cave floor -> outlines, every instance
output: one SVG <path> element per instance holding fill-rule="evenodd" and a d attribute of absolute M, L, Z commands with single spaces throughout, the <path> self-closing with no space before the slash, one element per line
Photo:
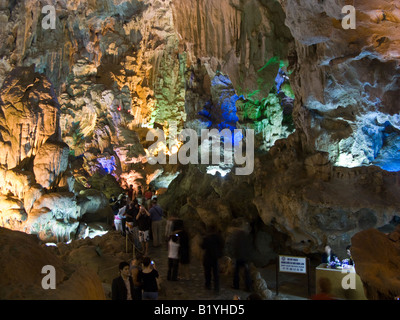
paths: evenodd
<path fill-rule="evenodd" d="M 232 300 L 235 295 L 239 296 L 243 300 L 247 298 L 250 293 L 241 288 L 238 290 L 232 288 L 232 273 L 227 274 L 221 273 L 220 278 L 220 290 L 218 294 L 211 290 L 204 289 L 204 276 L 202 262 L 193 257 L 189 267 L 191 278 L 190 280 L 169 281 L 166 279 L 168 267 L 167 247 L 164 245 L 154 249 L 150 242 L 149 251 L 149 256 L 155 261 L 157 270 L 158 270 L 162 281 L 162 288 L 159 294 L 159 300 Z M 308 282 L 306 275 L 288 274 L 279 273 L 279 296 L 276 295 L 276 269 L 274 264 L 258 269 L 262 278 L 266 281 L 268 289 L 272 291 L 274 300 L 307 300 L 309 296 L 307 289 Z M 311 271 L 310 276 L 310 293 L 314 294 L 315 273 Z M 244 287 L 243 281 L 241 284 Z"/>

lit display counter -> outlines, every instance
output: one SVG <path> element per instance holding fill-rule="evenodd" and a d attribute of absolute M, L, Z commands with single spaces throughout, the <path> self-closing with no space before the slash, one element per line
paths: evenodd
<path fill-rule="evenodd" d="M 316 294 L 320 293 L 320 289 L 318 283 L 320 278 L 326 278 L 330 280 L 331 284 L 331 294 L 335 297 L 339 299 L 348 300 L 367 300 L 365 295 L 363 286 L 362 282 L 360 278 L 355 271 L 354 267 L 339 268 L 333 269 L 325 264 L 320 264 L 316 269 Z"/>

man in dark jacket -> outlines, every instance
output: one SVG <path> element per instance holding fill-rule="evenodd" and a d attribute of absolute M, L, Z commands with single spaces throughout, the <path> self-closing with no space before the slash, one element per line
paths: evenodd
<path fill-rule="evenodd" d="M 216 227 L 212 226 L 208 234 L 204 237 L 202 242 L 201 247 L 204 251 L 203 258 L 203 264 L 205 275 L 205 286 L 207 289 L 211 289 L 211 280 L 213 276 L 214 287 L 214 291 L 219 292 L 219 268 L 218 259 L 222 257 L 224 246 L 224 242 L 221 236 L 217 231 Z"/>
<path fill-rule="evenodd" d="M 233 289 L 239 289 L 240 276 L 240 272 L 243 267 L 244 270 L 246 291 L 251 292 L 252 290 L 252 283 L 250 274 L 249 263 L 249 251 L 251 247 L 252 248 L 249 231 L 243 228 L 235 230 L 232 235 L 233 255 L 235 259 L 235 264 L 233 282 Z"/>
<path fill-rule="evenodd" d="M 129 263 L 125 262 L 121 262 L 119 266 L 120 276 L 114 279 L 112 283 L 112 300 L 133 300 L 134 289 L 134 285 L 133 280 L 131 276 Z"/>

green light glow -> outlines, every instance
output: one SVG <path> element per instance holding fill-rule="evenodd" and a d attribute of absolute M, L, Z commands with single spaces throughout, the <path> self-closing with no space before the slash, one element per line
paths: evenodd
<path fill-rule="evenodd" d="M 284 83 L 281 87 L 281 91 L 283 91 L 286 96 L 291 98 L 294 99 L 295 97 L 294 93 L 289 83 Z"/>
<path fill-rule="evenodd" d="M 267 63 L 260 69 L 256 72 L 260 72 L 267 68 L 268 66 L 273 65 L 279 64 L 279 68 L 287 67 L 288 63 L 282 60 L 277 56 L 275 56 L 273 57 L 267 61 Z"/>
<path fill-rule="evenodd" d="M 255 122 L 256 126 L 260 125 L 263 120 L 268 120 L 268 122 L 272 124 L 274 122 L 271 118 L 273 117 L 277 110 L 283 111 L 280 99 L 275 92 L 271 91 L 271 93 L 266 97 L 260 100 L 258 99 L 253 100 L 249 97 L 254 96 L 254 93 L 250 93 L 247 99 L 241 99 L 238 105 L 238 110 L 240 111 L 242 119 L 246 121 L 250 120 Z M 286 118 L 282 121 L 290 125 L 290 119 Z"/>

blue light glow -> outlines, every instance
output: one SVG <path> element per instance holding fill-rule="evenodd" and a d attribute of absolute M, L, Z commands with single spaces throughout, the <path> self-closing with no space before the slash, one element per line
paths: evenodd
<path fill-rule="evenodd" d="M 370 164 L 378 166 L 384 170 L 392 172 L 400 171 L 400 131 L 397 126 L 396 117 L 387 116 L 379 113 L 372 113 L 365 117 L 364 118 L 364 125 L 361 129 L 361 133 L 364 135 L 365 147 L 364 152 Z"/>
<path fill-rule="evenodd" d="M 374 159 L 373 164 L 380 167 L 384 170 L 391 172 L 395 172 L 400 171 L 400 137 L 398 133 L 393 130 L 391 126 L 386 123 L 385 124 L 386 127 L 383 133 L 383 139 L 382 146 L 376 158 Z"/>
<path fill-rule="evenodd" d="M 217 74 L 212 81 L 212 91 L 219 94 L 219 97 L 214 97 L 215 101 L 208 101 L 201 111 L 198 114 L 202 117 L 202 121 L 206 124 L 207 128 L 215 128 L 221 131 L 228 128 L 232 133 L 237 128 L 236 125 L 239 119 L 237 115 L 236 103 L 240 98 L 235 91 L 232 83 L 228 77 L 222 74 Z M 232 142 L 234 145 L 241 141 L 242 137 L 236 134 Z"/>
<path fill-rule="evenodd" d="M 98 158 L 97 160 L 101 166 L 105 171 L 107 174 L 111 174 L 116 168 L 115 156 L 111 156 L 110 158 L 105 158 L 107 157 L 102 158 Z"/>
<path fill-rule="evenodd" d="M 287 77 L 284 72 L 283 72 L 281 68 L 280 68 L 277 75 L 275 79 L 276 89 L 277 89 L 277 93 L 279 93 L 282 85 L 285 81 L 287 78 Z"/>

